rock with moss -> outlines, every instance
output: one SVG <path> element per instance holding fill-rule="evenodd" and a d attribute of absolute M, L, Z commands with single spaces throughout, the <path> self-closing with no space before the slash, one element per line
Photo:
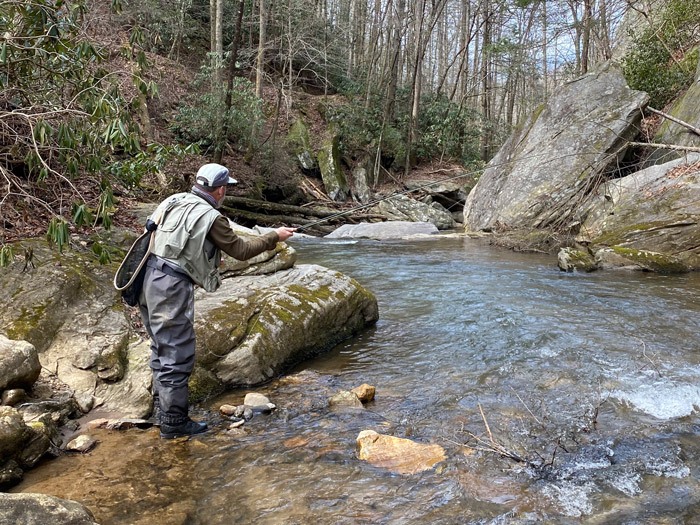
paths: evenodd
<path fill-rule="evenodd" d="M 318 169 L 314 156 L 313 148 L 311 143 L 309 131 L 307 126 L 301 119 L 297 119 L 291 126 L 287 136 L 287 143 L 298 160 L 301 167 L 304 171 L 309 172 L 314 171 Z"/>
<path fill-rule="evenodd" d="M 558 266 L 562 271 L 571 272 L 576 271 L 591 272 L 597 270 L 596 262 L 592 254 L 586 250 L 583 250 L 571 247 L 561 248 L 558 254 Z"/>
<path fill-rule="evenodd" d="M 672 116 L 696 128 L 700 128 L 700 62 L 699 60 L 695 80 L 684 94 L 666 111 Z M 669 119 L 664 119 L 652 141 L 659 144 L 697 147 L 700 142 L 700 138 L 685 126 Z M 683 157 L 685 152 L 677 149 L 654 148 L 646 161 L 646 166 L 665 163 L 673 159 Z M 697 47 L 694 53 L 696 62 L 700 51 Z"/>
<path fill-rule="evenodd" d="M 595 260 L 597 268 L 606 269 L 621 269 L 647 271 L 666 274 L 683 273 L 690 271 L 689 267 L 676 257 L 661 253 L 618 246 L 606 248 L 598 250 L 595 254 Z"/>
<path fill-rule="evenodd" d="M 200 365 L 213 373 L 220 383 L 227 387 L 260 384 L 282 373 L 295 364 L 318 354 L 375 323 L 378 318 L 378 308 L 375 296 L 354 280 L 337 272 L 315 265 L 301 265 L 268 276 L 244 277 L 224 281 L 219 291 L 213 294 L 197 293 L 196 300 L 197 359 Z"/>
<path fill-rule="evenodd" d="M 25 469 L 33 467 L 50 448 L 51 444 L 46 434 L 41 426 L 35 425 L 31 426 L 25 422 L 22 413 L 12 407 L 0 407 L 0 491 L 8 488 L 20 481 Z"/>
<path fill-rule="evenodd" d="M 15 253 L 20 254 L 31 252 L 34 265 L 26 268 L 21 256 L 7 268 L 0 269 L 0 288 L 4 306 L 0 314 L 0 332 L 12 339 L 26 340 L 36 348 L 43 373 L 55 376 L 76 394 L 93 395 L 99 381 L 120 381 L 126 370 L 126 356 L 131 328 L 111 281 L 118 263 L 102 265 L 91 251 L 76 241 L 73 249 L 64 249 L 62 253 L 41 239 L 27 239 L 16 245 Z"/>
<path fill-rule="evenodd" d="M 586 219 L 577 238 L 578 242 L 588 245 L 594 253 L 602 249 L 599 259 L 604 260 L 607 267 L 636 265 L 650 271 L 676 272 L 700 269 L 700 203 L 696 197 L 700 192 L 700 155 L 695 154 L 661 165 L 653 166 L 623 178 L 607 182 L 590 200 Z M 609 262 L 620 257 L 627 261 L 623 264 Z"/>
<path fill-rule="evenodd" d="M 317 156 L 319 167 L 326 192 L 331 199 L 342 202 L 348 198 L 350 192 L 348 183 L 345 175 L 342 169 L 339 149 L 340 137 L 337 132 L 331 131 L 331 135 L 323 141 Z"/>

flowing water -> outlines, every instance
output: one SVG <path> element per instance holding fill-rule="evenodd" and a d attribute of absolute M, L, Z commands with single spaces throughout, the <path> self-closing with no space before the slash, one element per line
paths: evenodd
<path fill-rule="evenodd" d="M 377 295 L 381 317 L 376 326 L 273 382 L 253 390 L 267 395 L 279 408 L 270 415 L 257 415 L 241 429 L 229 432 L 215 409 L 222 403 L 241 404 L 246 391 L 230 392 L 198 409 L 196 416 L 207 416 L 215 430 L 192 440 L 160 441 L 156 430 L 94 431 L 100 444 L 87 455 L 63 455 L 29 472 L 15 491 L 48 493 L 87 504 L 101 524 L 429 524 L 613 523 L 634 524 L 700 523 L 700 337 L 700 275 L 666 276 L 629 272 L 560 273 L 552 256 L 513 253 L 465 237 L 399 242 L 294 240 L 301 263 L 318 263 L 350 275 Z M 399 475 L 357 459 L 355 439 L 364 429 L 445 447 L 447 460 L 420 474 Z M 366 383 L 376 386 L 376 399 L 363 409 L 329 408 L 327 400 L 334 394 Z"/>

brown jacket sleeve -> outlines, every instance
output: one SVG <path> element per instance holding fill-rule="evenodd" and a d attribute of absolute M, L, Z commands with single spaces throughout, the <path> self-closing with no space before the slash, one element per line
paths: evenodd
<path fill-rule="evenodd" d="M 217 247 L 230 256 L 238 260 L 243 261 L 253 257 L 263 252 L 274 248 L 279 239 L 277 232 L 272 232 L 256 237 L 245 238 L 238 236 L 230 226 L 227 218 L 221 215 L 213 223 L 208 233 L 208 237 Z"/>

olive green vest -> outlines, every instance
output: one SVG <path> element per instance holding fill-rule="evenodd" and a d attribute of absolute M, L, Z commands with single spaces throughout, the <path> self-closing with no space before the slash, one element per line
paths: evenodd
<path fill-rule="evenodd" d="M 221 213 L 202 198 L 190 193 L 178 193 L 164 200 L 153 213 L 153 217 L 162 217 L 158 222 L 152 253 L 178 266 L 188 274 L 194 282 L 209 292 L 216 291 L 222 282 L 218 270 L 221 260 L 221 252 L 207 237 L 210 227 Z"/>

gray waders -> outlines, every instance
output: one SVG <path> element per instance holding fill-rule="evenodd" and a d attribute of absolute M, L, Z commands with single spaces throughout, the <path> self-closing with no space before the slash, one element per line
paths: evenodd
<path fill-rule="evenodd" d="M 151 350 L 150 365 L 153 375 L 153 395 L 160 408 L 160 424 L 177 425 L 188 421 L 188 382 L 194 367 L 195 356 L 194 305 L 194 286 L 189 276 L 175 269 L 156 256 L 152 255 L 148 260 L 140 302 L 141 315 L 146 329 L 151 339 Z"/>

